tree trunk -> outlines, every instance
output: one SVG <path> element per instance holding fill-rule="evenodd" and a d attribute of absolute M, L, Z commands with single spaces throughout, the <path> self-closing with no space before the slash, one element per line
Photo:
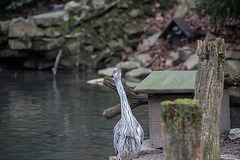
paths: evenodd
<path fill-rule="evenodd" d="M 220 160 L 220 141 L 219 143 L 220 138 L 219 133 L 220 135 L 219 129 L 221 109 L 222 98 L 223 94 L 224 82 L 224 63 L 226 50 L 226 46 L 223 39 L 217 38 L 216 41 L 208 42 L 208 43 L 204 41 L 198 40 L 197 53 L 199 57 L 198 69 L 196 78 L 195 89 L 195 96 L 194 98 L 198 100 L 202 107 L 203 114 L 202 123 L 202 137 L 201 142 L 203 158 L 205 160 Z"/>
<path fill-rule="evenodd" d="M 165 101 L 161 103 L 162 116 L 161 117 L 162 133 L 164 149 L 164 155 L 166 160 L 202 160 L 201 149 L 201 130 L 202 114 L 201 107 L 197 100 L 187 99 L 178 99 L 172 102 L 170 101 Z"/>

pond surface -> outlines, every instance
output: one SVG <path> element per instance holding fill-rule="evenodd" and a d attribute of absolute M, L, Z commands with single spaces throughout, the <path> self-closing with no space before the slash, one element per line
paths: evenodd
<path fill-rule="evenodd" d="M 102 115 L 102 111 L 106 108 L 119 103 L 119 98 L 117 93 L 104 86 L 90 85 L 85 83 L 88 79 L 98 78 L 96 74 L 79 74 L 59 73 L 55 82 L 51 72 L 23 71 L 2 71 L 0 74 L 0 159 L 3 160 L 107 160 L 110 155 L 115 155 L 112 142 L 113 136 L 112 130 L 119 119 L 119 117 L 109 120 L 105 119 Z M 142 125 L 145 132 L 145 138 L 148 138 L 148 119 L 147 106 L 142 106 L 134 109 L 134 114 Z"/>

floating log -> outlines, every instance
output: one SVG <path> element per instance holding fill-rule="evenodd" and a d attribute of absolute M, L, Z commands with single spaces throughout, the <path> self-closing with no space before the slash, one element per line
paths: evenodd
<path fill-rule="evenodd" d="M 220 125 L 220 120 L 222 99 L 223 95 L 224 83 L 224 64 L 226 52 L 226 45 L 223 39 L 217 38 L 216 41 L 207 42 L 199 40 L 198 42 L 197 51 L 198 57 L 199 55 L 198 69 L 196 77 L 195 90 L 195 99 L 198 100 L 202 107 L 203 114 L 202 123 L 202 139 L 201 137 L 202 155 L 203 155 L 202 159 L 207 160 L 220 160 L 220 131 L 219 133 Z"/>
<path fill-rule="evenodd" d="M 201 147 L 201 136 L 202 110 L 200 105 L 197 100 L 189 99 L 178 99 L 174 101 L 165 101 L 161 103 L 161 112 L 162 110 L 161 116 L 161 120 L 163 143 L 164 155 L 166 160 L 202 160 Z"/>

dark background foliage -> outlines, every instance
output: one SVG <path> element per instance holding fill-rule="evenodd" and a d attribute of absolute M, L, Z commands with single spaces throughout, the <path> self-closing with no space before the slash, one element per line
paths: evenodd
<path fill-rule="evenodd" d="M 193 9 L 204 16 L 206 15 L 210 15 L 211 17 L 211 21 L 213 21 L 215 22 L 220 19 L 224 21 L 225 20 L 236 20 L 240 18 L 240 0 L 196 0 L 196 8 Z"/>

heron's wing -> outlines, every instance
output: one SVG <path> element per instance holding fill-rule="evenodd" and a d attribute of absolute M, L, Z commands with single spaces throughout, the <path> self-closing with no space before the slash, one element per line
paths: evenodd
<path fill-rule="evenodd" d="M 135 119 L 136 120 L 137 132 L 137 133 L 140 137 L 141 144 L 143 142 L 144 136 L 144 132 L 142 127 L 139 122 Z"/>
<path fill-rule="evenodd" d="M 115 125 L 113 133 L 114 133 L 114 139 L 113 140 L 115 152 L 116 153 L 118 154 L 118 150 L 116 149 L 118 149 L 119 141 L 121 134 L 120 130 L 121 126 L 121 121 L 120 119 L 116 125 Z"/>
<path fill-rule="evenodd" d="M 144 137 L 144 133 L 142 127 L 138 122 L 137 125 L 137 133 L 139 136 L 141 143 L 143 142 Z"/>
<path fill-rule="evenodd" d="M 143 142 L 144 138 L 144 132 L 142 126 L 139 124 L 141 135 L 141 144 Z"/>

